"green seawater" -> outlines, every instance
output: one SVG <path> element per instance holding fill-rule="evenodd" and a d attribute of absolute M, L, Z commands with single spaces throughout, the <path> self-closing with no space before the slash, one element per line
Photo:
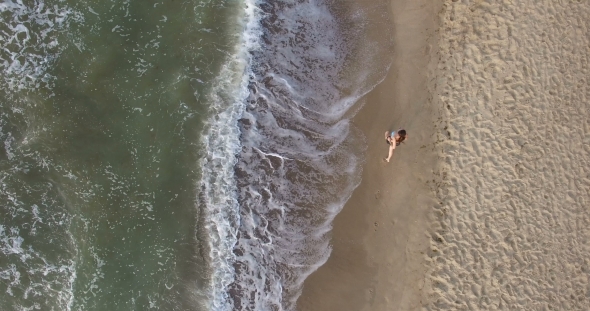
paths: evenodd
<path fill-rule="evenodd" d="M 0 86 L 0 263 L 0 310 L 38 309 L 43 310 L 200 310 L 205 298 L 209 269 L 201 254 L 197 197 L 199 147 L 199 136 L 207 117 L 207 93 L 215 76 L 235 45 L 240 28 L 238 15 L 242 4 L 236 1 L 181 0 L 73 1 L 24 1 L 0 6 L 2 36 L 0 57 L 3 76 Z"/>

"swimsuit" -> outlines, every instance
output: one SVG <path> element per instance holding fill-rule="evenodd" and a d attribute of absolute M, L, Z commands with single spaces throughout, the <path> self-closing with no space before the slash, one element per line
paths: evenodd
<path fill-rule="evenodd" d="M 394 138 L 395 136 L 395 131 L 392 131 L 389 137 Z M 396 139 L 396 147 L 400 145 L 400 141 L 399 143 Z M 386 139 L 386 143 L 389 145 L 391 144 L 389 140 Z"/>

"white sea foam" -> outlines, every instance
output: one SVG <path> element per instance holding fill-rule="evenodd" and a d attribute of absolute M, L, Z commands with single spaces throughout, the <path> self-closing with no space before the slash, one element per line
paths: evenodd
<path fill-rule="evenodd" d="M 239 141 L 239 130 L 237 123 L 243 112 L 245 100 L 248 94 L 247 88 L 248 78 L 247 70 L 250 60 L 248 52 L 257 48 L 259 36 L 257 18 L 258 9 L 255 2 L 247 1 L 243 12 L 244 29 L 233 54 L 223 67 L 215 82 L 209 97 L 211 118 L 206 128 L 203 143 L 206 154 L 200 165 L 203 175 L 201 183 L 202 198 L 206 207 L 205 212 L 206 222 L 205 227 L 209 235 L 210 251 L 212 289 L 210 295 L 210 310 L 232 310 L 227 289 L 230 283 L 234 281 L 233 264 L 235 260 L 233 250 L 237 237 L 237 227 L 239 223 L 239 209 L 237 199 L 237 190 L 234 173 L 234 167 L 240 146 Z"/>
<path fill-rule="evenodd" d="M 46 6 L 44 2 L 39 0 L 29 2 L 6 0 L 0 4 L 0 13 L 3 17 L 0 27 L 0 70 L 2 74 L 0 78 L 2 86 L 11 90 L 34 89 L 44 86 L 50 86 L 54 78 L 46 71 L 61 52 L 58 39 L 59 32 L 67 27 L 71 19 L 82 20 L 82 15 L 63 5 L 56 5 Z"/>
<path fill-rule="evenodd" d="M 23 174 L 27 174 L 37 163 L 41 169 L 48 165 L 49 160 L 41 158 L 39 153 L 29 150 L 26 137 L 19 144 L 10 133 L 3 133 L 0 128 L 0 138 L 4 139 L 6 151 L 12 155 L 1 162 L 2 168 L 0 175 L 0 198 L 3 204 L 0 220 L 0 278 L 6 280 L 0 288 L 13 298 L 6 302 L 18 304 L 17 308 L 24 309 L 45 306 L 68 310 L 73 298 L 73 282 L 75 278 L 75 264 L 66 254 L 69 250 L 71 239 L 67 232 L 68 218 L 52 198 L 48 194 L 53 189 L 50 183 L 30 184 L 22 180 Z M 52 251 L 62 252 L 59 257 L 53 257 Z M 7 115 L 2 115 L 1 123 Z"/>
<path fill-rule="evenodd" d="M 21 228 L 13 227 L 8 228 L 4 225 L 0 225 L 0 257 L 19 259 L 16 261 L 12 260 L 12 264 L 0 266 L 0 279 L 5 280 L 6 292 L 9 296 L 14 296 L 20 293 L 25 303 L 29 298 L 36 297 L 54 297 L 58 306 L 68 311 L 71 305 L 73 297 L 72 289 L 75 276 L 75 263 L 70 260 L 63 261 L 61 265 L 56 265 L 47 260 L 44 255 L 33 248 L 21 235 Z M 29 308 L 34 307 L 39 302 L 31 301 Z M 26 274 L 20 274 L 24 266 Z M 24 310 L 28 307 L 20 305 Z"/>

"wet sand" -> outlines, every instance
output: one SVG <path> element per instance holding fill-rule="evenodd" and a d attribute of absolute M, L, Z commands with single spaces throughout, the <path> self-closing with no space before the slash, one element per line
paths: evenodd
<path fill-rule="evenodd" d="M 426 270 L 425 255 L 429 246 L 428 219 L 429 210 L 436 201 L 427 181 L 432 177 L 438 153 L 433 149 L 435 112 L 429 99 L 428 84 L 433 67 L 430 59 L 436 43 L 435 33 L 440 6 L 425 0 L 393 0 L 391 8 L 393 13 L 394 31 L 393 63 L 386 79 L 364 99 L 366 103 L 354 120 L 355 125 L 361 129 L 367 138 L 368 147 L 361 185 L 355 191 L 343 210 L 335 219 L 332 241 L 333 250 L 330 259 L 305 281 L 303 292 L 298 301 L 298 311 L 319 310 L 395 310 L 414 309 L 421 305 Z M 386 163 L 381 159 L 387 156 L 388 148 L 383 136 L 386 130 L 395 130 L 401 127 L 405 128 L 409 136 L 408 141 L 397 148 L 390 163 Z"/>
<path fill-rule="evenodd" d="M 395 43 L 392 67 L 386 80 L 366 98 L 366 104 L 353 121 L 367 136 L 368 148 L 362 183 L 334 222 L 333 251 L 329 260 L 306 280 L 297 310 L 590 310 L 590 95 L 590 3 L 586 1 L 491 1 L 447 0 L 435 5 L 430 1 L 392 0 L 395 29 Z M 382 133 L 400 127 L 407 129 L 411 139 L 395 152 L 392 162 L 387 165 L 380 160 L 388 152 Z"/>

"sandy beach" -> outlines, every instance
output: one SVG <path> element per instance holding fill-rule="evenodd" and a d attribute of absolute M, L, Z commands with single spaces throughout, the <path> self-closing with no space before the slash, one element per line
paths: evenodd
<path fill-rule="evenodd" d="M 590 5 L 587 1 L 442 1 L 437 4 L 427 1 L 392 0 L 391 4 L 394 26 L 393 62 L 387 79 L 365 98 L 366 103 L 354 121 L 367 137 L 368 147 L 362 182 L 334 222 L 331 258 L 306 280 L 297 310 L 586 310 L 590 307 L 590 207 L 590 114 L 588 68 L 590 37 L 589 27 Z M 410 139 L 395 152 L 392 162 L 387 164 L 380 160 L 388 152 L 382 132 L 401 127 L 408 130 Z"/>
<path fill-rule="evenodd" d="M 430 60 L 436 47 L 437 16 L 443 5 L 434 5 L 429 1 L 396 0 L 391 2 L 394 41 L 392 65 L 387 78 L 364 99 L 366 103 L 354 120 L 355 125 L 361 129 L 367 138 L 368 149 L 361 183 L 334 222 L 332 243 L 333 249 L 330 259 L 306 280 L 302 295 L 298 302 L 298 310 L 369 310 L 414 309 L 419 308 L 423 299 L 427 264 L 425 255 L 430 247 L 427 229 L 430 222 L 428 218 L 437 200 L 428 182 L 432 177 L 438 158 L 434 145 L 436 140 L 435 125 L 438 110 L 433 106 L 428 89 L 429 79 L 436 68 Z M 384 139 L 384 130 L 395 130 L 402 127 L 408 131 L 409 140 L 397 148 L 390 163 L 386 163 L 381 159 L 387 155 L 388 147 Z"/>

